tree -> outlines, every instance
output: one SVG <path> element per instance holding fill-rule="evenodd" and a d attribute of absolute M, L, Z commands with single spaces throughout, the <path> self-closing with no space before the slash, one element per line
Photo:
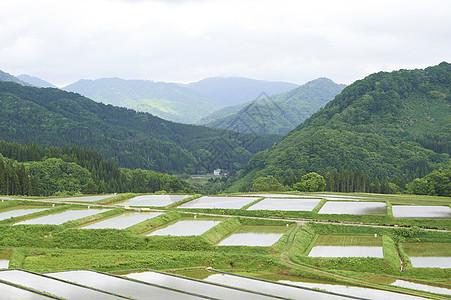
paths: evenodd
<path fill-rule="evenodd" d="M 314 192 L 323 191 L 326 185 L 326 181 L 325 181 L 324 177 L 314 172 L 312 172 L 302 176 L 301 181 L 297 183 L 293 186 L 296 190 L 304 192 Z"/>
<path fill-rule="evenodd" d="M 272 176 L 267 176 L 265 177 L 259 177 L 256 179 L 254 181 L 252 188 L 253 191 L 279 191 L 283 190 L 283 186 L 277 179 Z"/>

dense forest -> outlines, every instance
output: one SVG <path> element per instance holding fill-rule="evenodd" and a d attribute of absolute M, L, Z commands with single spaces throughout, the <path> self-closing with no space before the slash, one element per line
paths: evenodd
<path fill-rule="evenodd" d="M 186 125 L 163 120 L 150 114 L 95 102 L 80 95 L 52 88 L 39 88 L 24 86 L 10 82 L 0 82 L 0 138 L 10 142 L 28 143 L 33 142 L 44 146 L 48 145 L 61 147 L 65 145 L 77 145 L 81 147 L 95 149 L 100 152 L 108 159 L 112 158 L 122 167 L 134 169 L 138 168 L 171 173 L 203 173 L 218 168 L 229 169 L 240 169 L 254 153 L 266 149 L 280 139 L 280 136 L 270 135 L 240 134 L 232 131 L 213 129 L 202 126 Z"/>
<path fill-rule="evenodd" d="M 229 190 L 249 189 L 257 177 L 273 176 L 280 178 L 288 178 L 291 173 L 321 172 L 322 168 L 328 173 L 345 169 L 354 172 L 360 171 L 371 180 L 397 177 L 406 180 L 424 176 L 440 168 L 446 168 L 450 165 L 451 121 L 450 107 L 451 103 L 451 64 L 445 63 L 422 70 L 402 70 L 389 73 L 381 72 L 371 75 L 348 86 L 332 101 L 283 138 L 278 144 L 253 156 Z"/>
<path fill-rule="evenodd" d="M 341 92 L 345 85 L 336 84 L 332 80 L 325 78 L 319 78 L 289 91 L 271 96 L 264 94 L 258 99 L 244 104 L 233 107 L 227 107 L 216 112 L 200 121 L 209 127 L 235 130 L 241 132 L 248 132 L 264 134 L 279 134 L 284 135 L 297 126 L 310 116 L 317 111 Z"/>
<path fill-rule="evenodd" d="M 94 150 L 87 150 L 75 145 L 71 147 L 65 146 L 60 148 L 51 146 L 45 147 L 32 143 L 25 145 L 14 143 L 10 143 L 0 140 L 0 194 L 7 195 L 27 195 L 31 196 L 38 195 L 45 196 L 67 194 L 91 194 L 115 192 L 119 193 L 128 192 L 152 192 L 164 190 L 168 192 L 194 192 L 195 188 L 183 181 L 173 176 L 141 169 L 134 170 L 119 168 L 118 164 L 112 160 L 105 160 L 100 153 Z"/>

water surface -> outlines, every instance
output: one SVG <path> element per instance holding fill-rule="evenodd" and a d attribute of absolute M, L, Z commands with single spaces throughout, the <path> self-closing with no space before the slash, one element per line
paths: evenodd
<path fill-rule="evenodd" d="M 107 299 L 122 299 L 113 295 L 112 295 L 67 283 L 54 279 L 18 270 L 8 270 L 4 271 L 0 271 L 0 279 L 7 281 L 42 292 L 46 292 L 55 295 L 55 296 L 70 299 L 94 299 L 98 300 Z"/>
<path fill-rule="evenodd" d="M 223 209 L 239 209 L 244 206 L 260 198 L 258 197 L 213 197 L 205 196 L 200 198 L 187 202 L 179 206 L 179 208 L 195 208 L 216 209 L 214 208 Z"/>
<path fill-rule="evenodd" d="M 152 236 L 169 236 L 167 235 L 176 236 L 196 236 L 200 235 L 204 233 L 213 227 L 219 224 L 222 221 L 216 220 L 218 221 L 212 220 L 182 220 L 168 226 L 164 228 L 159 229 L 147 235 Z"/>
<path fill-rule="evenodd" d="M 56 201 L 60 201 L 65 202 L 63 201 L 78 202 L 90 202 L 97 201 L 112 197 L 115 196 L 112 194 L 108 194 L 110 195 L 106 195 L 86 196 L 73 197 L 55 198 L 48 198 L 48 200 Z"/>
<path fill-rule="evenodd" d="M 380 202 L 357 202 L 335 201 L 327 201 L 322 207 L 319 211 L 319 214 L 353 214 L 357 215 L 380 214 L 386 214 L 386 203 Z"/>
<path fill-rule="evenodd" d="M 129 205 L 127 206 L 150 207 L 161 207 L 166 206 L 192 196 L 193 195 L 141 195 L 143 196 L 138 196 L 121 203 L 117 204 L 123 206 Z"/>
<path fill-rule="evenodd" d="M 434 257 L 430 256 L 430 257 L 426 256 L 420 257 L 411 257 L 409 256 L 411 263 L 414 268 L 440 268 L 444 269 L 451 268 L 451 257 Z"/>
<path fill-rule="evenodd" d="M 91 224 L 81 228 L 86 229 L 103 229 L 108 228 L 119 229 L 123 229 L 137 224 L 162 214 L 163 213 L 149 212 L 127 212 L 123 214 L 104 220 Z"/>
<path fill-rule="evenodd" d="M 137 299 L 199 299 L 199 297 L 176 291 L 152 285 L 141 283 L 123 278 L 106 274 L 99 273 L 91 271 L 69 271 L 65 272 L 47 274 L 54 277 L 84 285 L 88 285 L 95 288 Z"/>
<path fill-rule="evenodd" d="M 43 211 L 50 208 L 19 208 L 21 209 L 16 209 L 0 212 L 0 220 L 9 219 L 7 218 L 16 217 L 27 215 L 29 214 L 38 212 Z"/>
<path fill-rule="evenodd" d="M 14 225 L 23 224 L 46 224 L 59 225 L 64 223 L 68 221 L 80 219 L 86 217 L 100 213 L 108 211 L 107 209 L 89 209 L 87 210 L 70 210 L 55 214 L 53 214 L 36 218 L 27 220 L 20 222 L 14 224 Z"/>
<path fill-rule="evenodd" d="M 0 282 L 0 291 L 1 299 L 4 300 L 15 300 L 19 299 L 28 300 L 46 300 L 53 299 L 33 292 L 16 287 Z"/>
<path fill-rule="evenodd" d="M 270 210 L 293 211 L 311 211 L 318 205 L 321 200 L 319 199 L 282 199 L 270 198 L 266 198 L 249 207 L 248 210 Z"/>
<path fill-rule="evenodd" d="M 451 295 L 451 289 L 439 287 L 423 284 L 416 283 L 408 281 L 400 280 L 396 280 L 392 285 L 418 290 L 424 291 L 441 294 L 447 295 Z"/>
<path fill-rule="evenodd" d="M 277 242 L 284 234 L 287 229 L 281 226 L 242 226 L 236 231 L 218 243 L 217 246 L 270 246 Z"/>
<path fill-rule="evenodd" d="M 9 260 L 4 259 L 0 259 L 0 269 L 8 269 L 9 265 Z"/>
<path fill-rule="evenodd" d="M 383 247 L 363 246 L 314 246 L 310 252 L 308 256 L 311 257 L 374 257 L 383 258 Z"/>
<path fill-rule="evenodd" d="M 451 218 L 451 208 L 447 206 L 425 206 L 403 205 L 392 205 L 393 216 L 396 218 Z"/>

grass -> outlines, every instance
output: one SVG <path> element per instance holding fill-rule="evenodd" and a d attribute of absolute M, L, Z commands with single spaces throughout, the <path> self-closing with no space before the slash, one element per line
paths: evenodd
<path fill-rule="evenodd" d="M 316 241 L 315 246 L 382 246 L 382 237 L 378 235 L 377 237 L 367 235 L 320 235 L 319 236 Z"/>
<path fill-rule="evenodd" d="M 433 256 L 442 257 L 451 257 L 451 243 L 404 243 L 403 248 L 408 256 L 417 257 Z"/>
<path fill-rule="evenodd" d="M 12 250 L 0 249 L 0 260 L 7 260 L 9 259 L 12 252 Z"/>

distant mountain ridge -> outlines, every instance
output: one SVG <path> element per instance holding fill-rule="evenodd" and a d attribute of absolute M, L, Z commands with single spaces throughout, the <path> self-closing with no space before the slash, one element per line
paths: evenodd
<path fill-rule="evenodd" d="M 323 108 L 289 133 L 277 145 L 254 155 L 241 173 L 240 178 L 230 189 L 231 191 L 250 187 L 255 178 L 269 175 L 286 177 L 292 172 L 317 172 L 347 169 L 355 171 L 360 170 L 371 178 L 409 178 L 422 177 L 434 170 L 449 167 L 451 150 L 451 64 L 444 62 L 438 65 L 421 70 L 401 70 L 388 73 L 384 72 L 375 73 L 355 82 L 346 88 Z"/>
<path fill-rule="evenodd" d="M 254 100 L 262 93 L 266 93 L 268 95 L 278 94 L 298 87 L 297 84 L 279 81 L 269 81 L 238 77 L 210 77 L 199 81 L 188 84 L 186 86 L 196 91 L 219 101 L 224 106 L 231 106 Z"/>
<path fill-rule="evenodd" d="M 232 128 L 240 132 L 254 132 L 264 134 L 280 134 L 284 135 L 297 126 L 341 92 L 345 85 L 335 83 L 331 80 L 326 78 L 318 78 L 287 92 L 271 96 L 266 99 L 262 99 L 224 108 L 215 112 L 199 122 L 210 127 L 227 129 Z M 235 126 L 237 122 L 246 123 L 242 126 Z"/>
<path fill-rule="evenodd" d="M 30 86 L 30 84 L 24 81 L 23 81 L 16 77 L 10 74 L 0 70 L 0 81 L 11 82 L 13 82 L 22 85 L 26 86 Z"/>
<path fill-rule="evenodd" d="M 255 136 L 230 132 L 199 126 L 180 124 L 164 120 L 150 114 L 96 102 L 78 94 L 51 88 L 40 88 L 25 86 L 10 82 L 0 82 L 0 139 L 22 143 L 33 142 L 44 145 L 64 146 L 73 144 L 99 151 L 107 158 L 114 158 L 122 167 L 146 169 L 170 173 L 189 173 L 210 171 L 216 168 L 236 169 L 246 163 L 252 154 L 273 144 L 280 137 L 270 136 Z M 218 153 L 218 149 L 224 151 Z"/>
<path fill-rule="evenodd" d="M 184 123 L 193 123 L 202 116 L 210 111 L 215 109 L 220 103 L 199 93 L 187 88 L 174 83 L 156 82 L 148 80 L 128 80 L 117 78 L 104 78 L 93 80 L 80 80 L 63 88 L 64 90 L 78 93 L 96 101 L 150 113 L 156 116 L 169 120 Z"/>
<path fill-rule="evenodd" d="M 37 87 L 50 88 L 57 88 L 56 86 L 51 83 L 48 82 L 37 77 L 28 75 L 26 74 L 22 74 L 18 76 L 17 77 L 17 78 L 32 85 Z"/>

